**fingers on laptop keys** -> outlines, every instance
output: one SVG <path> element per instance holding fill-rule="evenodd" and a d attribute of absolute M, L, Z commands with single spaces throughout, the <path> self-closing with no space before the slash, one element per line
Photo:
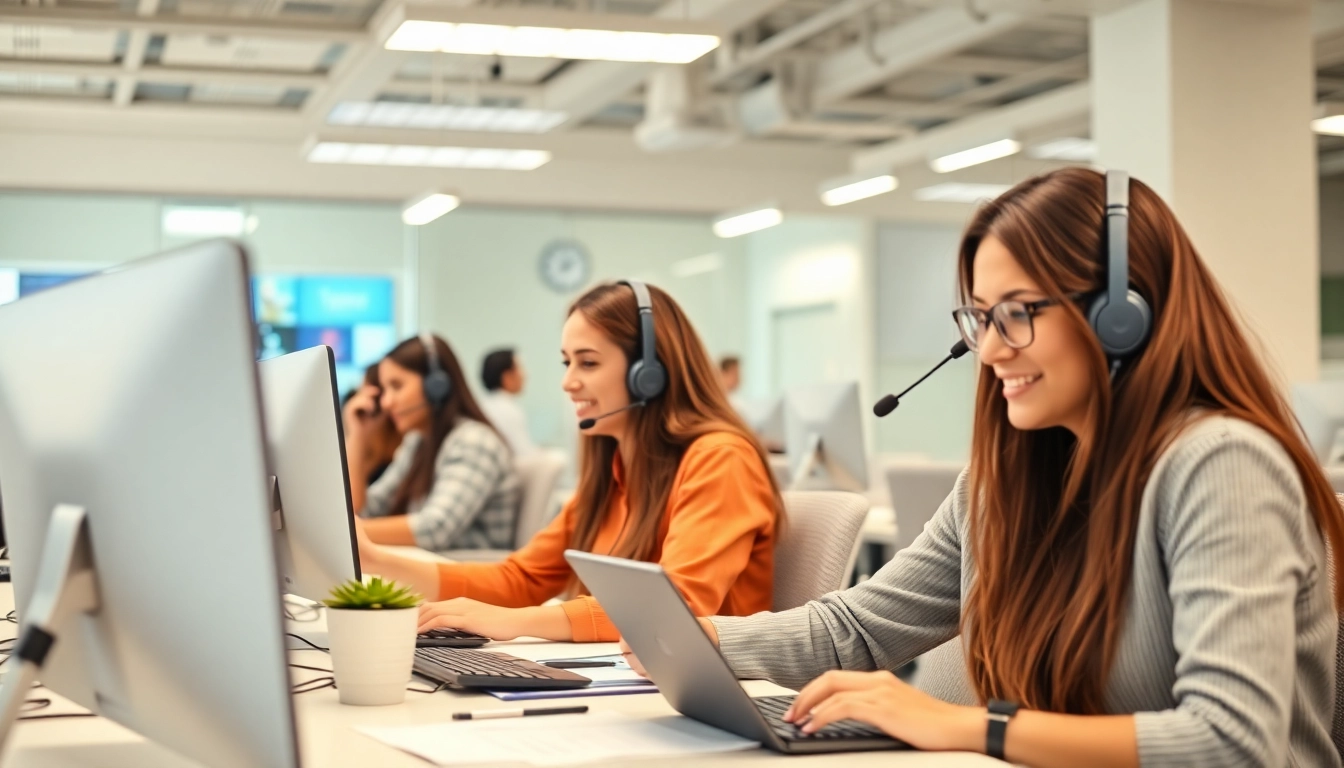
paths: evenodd
<path fill-rule="evenodd" d="M 887 684 L 889 680 L 889 673 L 880 673 L 834 670 L 825 673 L 804 687 L 784 716 L 785 721 L 800 725 L 809 720 L 813 710 L 823 702 L 839 693 L 858 690 L 863 690 Z"/>

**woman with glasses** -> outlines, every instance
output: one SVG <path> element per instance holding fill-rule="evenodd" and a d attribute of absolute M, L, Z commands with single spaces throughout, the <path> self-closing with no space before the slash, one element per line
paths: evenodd
<path fill-rule="evenodd" d="M 1141 181 L 1130 184 L 1129 286 L 1151 306 L 1151 334 L 1140 352 L 1109 359 L 1087 318 L 1090 304 L 1106 284 L 1104 176 L 1076 167 L 1025 181 L 977 212 L 960 246 L 958 328 L 981 362 L 970 465 L 918 539 L 867 582 L 787 612 L 702 620 L 738 677 L 767 679 L 802 690 L 785 717 L 809 733 L 842 719 L 862 720 L 920 749 L 980 751 L 1030 766 L 1339 766 L 1331 740 L 1338 592 L 1327 571 L 1326 545 L 1344 552 L 1344 516 L 1289 410 L 1225 296 L 1168 207 Z M 959 636 L 960 651 L 936 698 L 897 679 L 888 671 Z"/>

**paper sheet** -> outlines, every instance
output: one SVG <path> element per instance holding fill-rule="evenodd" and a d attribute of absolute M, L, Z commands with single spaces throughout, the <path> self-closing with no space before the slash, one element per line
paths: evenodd
<path fill-rule="evenodd" d="M 631 757 L 675 757 L 753 749 L 758 744 L 685 717 L 673 716 L 651 719 L 635 718 L 611 711 L 584 714 L 446 723 L 396 727 L 362 727 L 357 730 L 381 742 L 439 765 L 449 766 L 488 763 L 527 763 L 537 766 L 564 766 Z"/>

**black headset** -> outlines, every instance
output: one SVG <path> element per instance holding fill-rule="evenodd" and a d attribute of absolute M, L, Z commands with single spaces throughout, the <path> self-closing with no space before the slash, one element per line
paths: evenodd
<path fill-rule="evenodd" d="M 419 337 L 426 354 L 427 371 L 423 379 L 423 388 L 425 399 L 433 410 L 437 411 L 445 405 L 452 393 L 452 383 L 450 377 L 442 367 L 440 362 L 434 337 L 429 332 L 422 332 Z"/>
<path fill-rule="evenodd" d="M 631 280 L 622 280 L 618 282 L 631 288 L 635 295 L 639 316 L 642 353 L 640 359 L 631 361 L 627 375 L 627 387 L 632 400 L 646 402 L 662 394 L 666 387 L 667 377 L 665 368 L 656 356 L 656 339 L 652 300 L 647 286 L 642 282 Z"/>
<path fill-rule="evenodd" d="M 1137 353 L 1145 344 L 1151 331 L 1152 315 L 1150 306 L 1142 296 L 1129 288 L 1128 239 L 1130 177 L 1125 171 L 1107 171 L 1105 176 L 1106 202 L 1104 225 L 1106 284 L 1092 301 L 1088 314 L 1089 321 L 1113 369 L 1121 360 Z"/>

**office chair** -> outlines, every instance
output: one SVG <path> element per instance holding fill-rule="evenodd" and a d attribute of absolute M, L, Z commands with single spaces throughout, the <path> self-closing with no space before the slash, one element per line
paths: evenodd
<path fill-rule="evenodd" d="M 946 462 L 894 460 L 884 466 L 891 499 L 891 505 L 895 513 L 897 531 L 894 551 L 899 551 L 910 545 L 922 532 L 924 527 L 952 491 L 959 476 L 965 466 L 962 462 Z"/>
<path fill-rule="evenodd" d="M 776 546 L 773 611 L 784 611 L 802 605 L 825 594 L 842 588 L 853 566 L 858 550 L 859 534 L 869 509 L 869 501 L 862 495 L 845 492 L 820 491 L 804 492 L 783 493 L 787 521 L 783 536 Z"/>
<path fill-rule="evenodd" d="M 522 484 L 521 501 L 515 529 L 514 550 L 521 548 L 549 523 L 553 515 L 552 499 L 556 485 L 567 464 L 566 453 L 555 449 L 541 449 L 533 454 L 517 460 L 515 465 Z M 458 562 L 497 562 L 506 559 L 513 550 L 491 549 L 476 550 L 452 550 L 444 553 L 444 557 Z"/>

